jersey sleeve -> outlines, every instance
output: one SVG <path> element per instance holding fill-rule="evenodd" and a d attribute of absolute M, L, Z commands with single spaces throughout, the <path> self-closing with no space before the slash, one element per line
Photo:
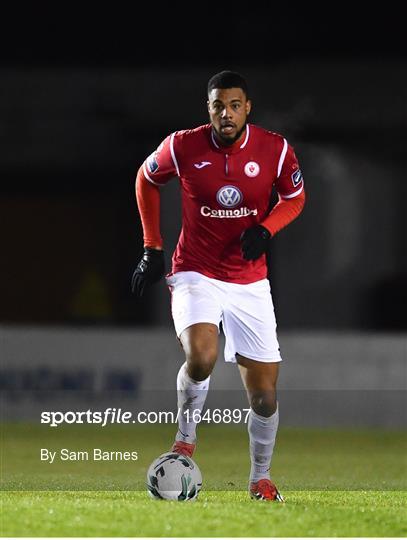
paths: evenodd
<path fill-rule="evenodd" d="M 283 149 L 280 158 L 277 174 L 277 179 L 275 183 L 277 191 L 281 198 L 286 199 L 290 199 L 299 195 L 304 190 L 304 183 L 302 173 L 296 156 L 293 148 L 289 145 L 285 139 L 284 140 Z"/>
<path fill-rule="evenodd" d="M 174 133 L 164 139 L 164 140 L 158 147 L 143 163 L 143 171 L 146 178 L 152 183 L 158 185 L 164 185 L 173 177 L 179 175 L 178 165 L 174 150 L 174 139 L 176 134 Z"/>
<path fill-rule="evenodd" d="M 144 247 L 158 248 L 163 246 L 163 240 L 160 231 L 160 190 L 158 186 L 154 185 L 147 180 L 141 168 L 140 168 L 137 174 L 136 183 L 136 195 L 138 208 L 142 224 L 144 243 Z"/>

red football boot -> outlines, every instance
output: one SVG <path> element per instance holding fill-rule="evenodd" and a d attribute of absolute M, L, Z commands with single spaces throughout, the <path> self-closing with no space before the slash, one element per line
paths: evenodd
<path fill-rule="evenodd" d="M 195 450 L 196 444 L 193 444 L 181 441 L 175 441 L 171 449 L 173 452 L 190 457 L 192 457 L 193 454 Z"/>
<path fill-rule="evenodd" d="M 277 489 L 275 485 L 268 479 L 262 479 L 257 482 L 250 483 L 250 494 L 251 498 L 259 500 L 268 500 L 273 501 L 284 502 L 284 499 Z"/>

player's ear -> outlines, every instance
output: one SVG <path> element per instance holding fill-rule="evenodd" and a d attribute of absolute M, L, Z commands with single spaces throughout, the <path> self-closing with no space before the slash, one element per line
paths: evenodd
<path fill-rule="evenodd" d="M 210 103 L 208 99 L 207 101 L 207 107 L 209 113 L 210 111 Z"/>
<path fill-rule="evenodd" d="M 252 106 L 251 100 L 247 100 L 246 103 L 246 114 L 249 115 L 251 110 L 251 106 Z"/>

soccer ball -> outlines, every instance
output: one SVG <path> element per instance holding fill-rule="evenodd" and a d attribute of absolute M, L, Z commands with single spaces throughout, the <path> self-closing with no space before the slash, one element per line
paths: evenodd
<path fill-rule="evenodd" d="M 147 473 L 147 487 L 149 495 L 155 499 L 177 500 L 180 501 L 192 500 L 196 498 L 202 486 L 202 475 L 196 463 L 189 457 L 172 452 L 166 452 L 158 457 L 150 466 Z"/>

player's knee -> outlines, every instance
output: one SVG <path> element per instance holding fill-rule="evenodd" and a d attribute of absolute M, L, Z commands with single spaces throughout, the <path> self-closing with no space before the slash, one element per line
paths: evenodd
<path fill-rule="evenodd" d="M 250 404 L 255 413 L 261 416 L 265 417 L 269 417 L 273 415 L 277 408 L 276 394 L 274 390 L 269 390 L 271 391 L 266 391 L 257 393 L 252 395 L 250 399 Z"/>
<path fill-rule="evenodd" d="M 192 346 L 187 355 L 188 372 L 191 378 L 198 381 L 201 381 L 207 378 L 211 373 L 216 362 L 217 356 L 217 352 L 216 348 L 203 347 L 197 344 Z"/>
<path fill-rule="evenodd" d="M 214 363 L 206 362 L 201 360 L 199 363 L 188 363 L 188 373 L 190 377 L 196 381 L 202 381 L 208 378 L 212 372 Z"/>

